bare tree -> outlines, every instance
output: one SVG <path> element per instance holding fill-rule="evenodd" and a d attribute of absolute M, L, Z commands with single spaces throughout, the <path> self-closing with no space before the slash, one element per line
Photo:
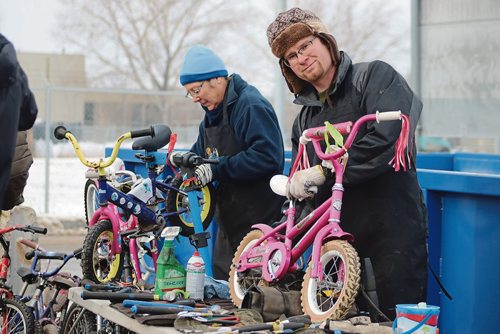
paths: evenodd
<path fill-rule="evenodd" d="M 167 90 L 177 85 L 176 78 L 186 49 L 196 43 L 209 44 L 221 34 L 221 27 L 229 29 L 239 19 L 231 10 L 231 5 L 221 0 L 208 2 L 200 0 L 137 0 L 131 1 L 109 0 L 72 0 L 63 2 L 65 7 L 61 15 L 59 34 L 62 40 L 69 46 L 86 54 L 92 69 L 89 73 L 94 84 L 100 86 L 108 86 L 163 90 Z"/>
<path fill-rule="evenodd" d="M 87 55 L 90 79 L 93 85 L 164 90 L 178 87 L 178 74 L 186 49 L 196 43 L 202 43 L 212 47 L 223 57 L 230 70 L 241 74 L 268 94 L 273 92 L 277 62 L 267 45 L 266 30 L 279 11 L 278 1 L 167 0 L 72 0 L 63 2 L 65 8 L 62 14 L 59 33 L 67 45 Z M 298 6 L 316 12 L 338 40 L 341 49 L 347 50 L 354 61 L 403 58 L 409 49 L 408 26 L 404 24 L 406 18 L 400 14 L 401 6 L 398 0 L 349 1 L 329 0 L 308 1 L 302 0 L 289 0 L 286 8 Z"/>
<path fill-rule="evenodd" d="M 290 7 L 295 5 L 315 12 L 323 21 L 337 40 L 340 49 L 348 52 L 353 61 L 368 61 L 376 59 L 395 59 L 408 54 L 410 45 L 409 26 L 409 1 L 393 0 L 347 1 L 339 0 L 329 1 L 325 0 L 315 1 L 296 0 L 289 1 Z"/>

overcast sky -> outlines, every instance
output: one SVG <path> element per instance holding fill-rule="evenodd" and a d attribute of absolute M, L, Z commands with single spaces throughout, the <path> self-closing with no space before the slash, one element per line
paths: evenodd
<path fill-rule="evenodd" d="M 0 32 L 13 42 L 17 50 L 24 52 L 56 52 L 58 53 L 62 51 L 57 45 L 51 36 L 51 31 L 55 23 L 55 19 L 59 4 L 58 0 L 0 0 Z"/>

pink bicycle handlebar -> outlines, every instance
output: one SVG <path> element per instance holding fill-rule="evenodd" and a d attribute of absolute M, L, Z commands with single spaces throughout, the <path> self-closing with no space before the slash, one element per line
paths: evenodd
<path fill-rule="evenodd" d="M 303 133 L 300 139 L 301 142 L 306 141 L 312 141 L 316 153 L 321 160 L 332 160 L 337 159 L 344 155 L 351 146 L 361 126 L 366 123 L 371 121 L 375 121 L 379 122 L 384 121 L 401 120 L 401 111 L 396 111 L 378 112 L 378 111 L 374 114 L 365 115 L 360 118 L 353 124 L 349 122 L 334 124 L 333 125 L 342 135 L 349 134 L 343 147 L 333 153 L 324 154 L 321 148 L 320 141 L 324 140 L 324 136 L 326 128 L 325 126 L 307 129 Z"/>

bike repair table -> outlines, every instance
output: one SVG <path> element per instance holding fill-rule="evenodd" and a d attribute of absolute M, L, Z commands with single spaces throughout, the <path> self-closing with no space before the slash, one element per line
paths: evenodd
<path fill-rule="evenodd" d="M 151 326 L 142 324 L 134 319 L 129 317 L 110 306 L 110 301 L 106 300 L 84 300 L 80 297 L 81 293 L 84 289 L 81 287 L 77 287 L 73 288 L 70 288 L 68 296 L 71 301 L 79 305 L 87 310 L 129 330 L 140 334 L 145 333 L 149 334 L 154 333 L 164 333 L 166 334 L 179 333 L 175 328 L 164 326 Z"/>

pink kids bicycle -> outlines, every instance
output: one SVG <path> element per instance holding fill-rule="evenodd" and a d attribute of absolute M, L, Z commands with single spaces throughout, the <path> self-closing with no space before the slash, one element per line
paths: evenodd
<path fill-rule="evenodd" d="M 289 177 L 279 175 L 270 180 L 273 191 L 286 197 L 286 184 L 297 170 L 309 167 L 305 147 L 308 142 L 312 142 L 315 152 L 325 165 L 335 171 L 335 183 L 332 188 L 331 197 L 300 221 L 295 224 L 295 200 L 290 201 L 289 208 L 285 211 L 286 221 L 275 227 L 264 224 L 255 224 L 252 229 L 242 240 L 234 256 L 229 279 L 231 298 L 235 305 L 240 306 L 247 291 L 252 285 L 276 285 L 285 279 L 285 275 L 299 271 L 299 260 L 312 244 L 312 253 L 303 279 L 301 291 L 301 300 L 303 312 L 311 317 L 311 321 L 322 321 L 328 319 L 340 319 L 345 316 L 354 303 L 360 284 L 360 261 L 357 253 L 352 244 L 354 236 L 342 230 L 340 223 L 343 189 L 343 177 L 347 154 L 361 126 L 368 122 L 402 120 L 402 130 L 396 145 L 396 156 L 391 162 L 397 172 L 402 167 L 406 169 L 405 151 L 408 139 L 409 123 L 407 116 L 398 111 L 389 111 L 363 116 L 354 123 L 350 122 L 313 128 L 305 130 L 301 137 L 297 155 Z M 328 144 L 329 134 L 343 142 L 343 135 L 348 135 L 345 144 L 334 148 Z M 324 153 L 320 144 L 324 140 L 328 143 Z M 312 186 L 309 191 L 315 192 Z"/>

